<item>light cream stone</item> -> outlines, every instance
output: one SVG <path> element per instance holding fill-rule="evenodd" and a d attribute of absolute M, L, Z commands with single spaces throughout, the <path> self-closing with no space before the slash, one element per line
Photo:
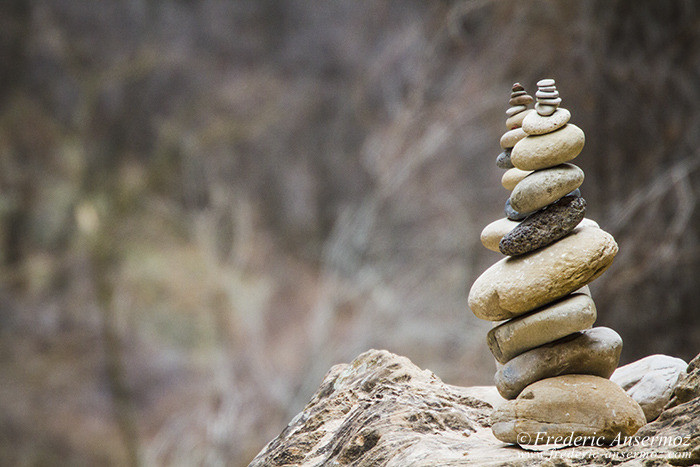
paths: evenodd
<path fill-rule="evenodd" d="M 570 122 L 557 130 L 543 135 L 532 135 L 519 141 L 514 147 L 510 157 L 514 166 L 522 170 L 535 170 L 549 168 L 574 159 L 583 149 L 585 141 L 585 136 L 582 130 Z"/>
<path fill-rule="evenodd" d="M 590 374 L 606 378 L 610 377 L 617 366 L 622 348 L 622 338 L 613 330 L 606 327 L 596 327 L 571 334 L 559 340 L 529 350 L 513 358 L 506 363 L 496 372 L 495 383 L 500 394 L 507 399 L 513 399 L 527 386 L 542 379 L 567 374 Z"/>
<path fill-rule="evenodd" d="M 508 169 L 503 175 L 501 182 L 503 187 L 510 191 L 513 190 L 518 183 L 527 176 L 533 172 L 531 171 L 525 171 L 515 168 Z"/>
<path fill-rule="evenodd" d="M 505 363 L 524 352 L 539 346 L 549 343 L 573 333 L 590 328 L 596 320 L 596 309 L 593 301 L 590 296 L 583 293 L 574 293 L 554 303 L 508 321 L 492 329 L 487 336 L 487 343 L 494 357 L 501 363 Z"/>
<path fill-rule="evenodd" d="M 535 111 L 532 109 L 528 109 L 508 117 L 506 121 L 506 126 L 508 130 L 510 130 L 521 127 L 523 119 L 529 114 Z"/>
<path fill-rule="evenodd" d="M 503 134 L 500 140 L 500 144 L 501 148 L 506 149 L 511 148 L 519 141 L 527 136 L 527 135 L 522 128 L 514 128 L 516 129 L 510 130 Z"/>
<path fill-rule="evenodd" d="M 670 400 L 673 391 L 681 376 L 685 375 L 688 364 L 680 358 L 657 354 L 646 357 L 617 369 L 613 374 L 610 379 L 621 386 L 634 400 L 638 402 L 644 412 L 647 422 L 656 419 Z"/>
<path fill-rule="evenodd" d="M 492 321 L 498 321 L 512 318 L 556 300 L 588 284 L 600 275 L 611 265 L 618 248 L 614 238 L 608 233 L 598 228 L 579 225 L 571 234 L 543 248 L 521 256 L 504 258 L 485 271 L 474 283 L 469 293 L 468 304 L 473 313 L 479 318 Z"/>
<path fill-rule="evenodd" d="M 513 221 L 507 218 L 502 218 L 489 224 L 482 230 L 480 238 L 483 245 L 488 249 L 499 253 L 499 243 L 502 237 L 509 232 L 519 224 L 519 222 Z"/>
<path fill-rule="evenodd" d="M 536 112 L 532 112 L 523 120 L 522 125 L 523 130 L 529 135 L 540 135 L 553 132 L 564 126 L 569 122 L 571 115 L 567 109 L 563 108 L 558 108 L 554 113 L 547 117 L 543 117 Z"/>
<path fill-rule="evenodd" d="M 503 403 L 492 414 L 492 430 L 495 437 L 507 443 L 516 443 L 525 445 L 542 444 L 574 444 L 573 438 L 580 436 L 598 436 L 611 443 L 619 433 L 622 438 L 633 435 L 645 424 L 644 413 L 637 403 L 616 384 L 604 378 L 588 375 L 566 375 L 539 381 L 527 387 L 517 399 Z M 549 441 L 541 439 L 542 435 L 551 437 Z M 563 439 L 572 435 L 571 441 Z M 557 442 L 553 439 L 557 437 L 561 437 Z"/>
<path fill-rule="evenodd" d="M 535 171 L 519 182 L 513 190 L 510 196 L 510 204 L 517 212 L 531 212 L 536 211 L 556 201 L 562 197 L 580 187 L 584 180 L 584 172 L 575 165 L 566 163 L 547 169 Z"/>

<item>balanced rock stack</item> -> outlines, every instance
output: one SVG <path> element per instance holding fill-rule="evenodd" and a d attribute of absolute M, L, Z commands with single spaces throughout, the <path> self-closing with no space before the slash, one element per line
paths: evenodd
<path fill-rule="evenodd" d="M 502 179 L 503 186 L 512 192 L 505 205 L 505 217 L 486 226 L 481 235 L 483 246 L 508 256 L 485 271 L 473 284 L 468 299 L 471 310 L 478 318 L 501 322 L 488 333 L 487 343 L 497 361 L 496 385 L 503 398 L 510 399 L 494 412 L 492 430 L 498 439 L 509 443 L 534 444 L 544 442 L 538 432 L 550 436 L 595 436 L 612 442 L 618 434 L 629 437 L 646 422 L 640 406 L 609 378 L 617 366 L 623 342 L 617 332 L 605 327 L 592 327 L 598 314 L 587 285 L 603 273 L 611 264 L 618 248 L 614 238 L 593 221 L 584 218 L 586 204 L 578 189 L 584 180 L 583 170 L 570 163 L 584 147 L 584 131 L 569 122 L 571 112 L 559 106 L 561 101 L 553 79 L 538 81 L 535 109 L 526 109 L 532 99 L 518 82 L 513 86 L 506 124 L 508 130 L 501 139 L 502 154 L 498 156 L 497 165 L 507 170 Z"/>

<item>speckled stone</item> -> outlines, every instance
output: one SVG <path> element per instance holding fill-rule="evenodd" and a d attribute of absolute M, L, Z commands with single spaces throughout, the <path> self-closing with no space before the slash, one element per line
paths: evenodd
<path fill-rule="evenodd" d="M 500 253 L 511 256 L 521 255 L 548 245 L 558 240 L 574 230 L 584 217 L 586 204 L 584 198 L 572 196 L 565 196 L 554 203 L 530 215 L 516 227 L 503 236 L 499 244 Z"/>
<path fill-rule="evenodd" d="M 498 168 L 505 169 L 509 169 L 514 168 L 510 158 L 511 153 L 511 149 L 506 149 L 497 157 L 496 164 Z"/>
<path fill-rule="evenodd" d="M 622 347 L 622 340 L 618 333 L 608 327 L 597 327 L 572 334 L 556 341 L 530 350 L 517 356 L 509 361 L 498 370 L 495 376 L 496 387 L 501 395 L 507 399 L 514 399 L 527 386 L 537 381 L 547 378 L 567 374 L 586 374 L 609 378 L 617 367 Z"/>
<path fill-rule="evenodd" d="M 528 135 L 541 135 L 555 131 L 567 124 L 571 116 L 570 112 L 564 108 L 558 108 L 554 113 L 546 117 L 541 116 L 536 112 L 531 112 L 524 118 L 521 126 Z"/>
<path fill-rule="evenodd" d="M 578 188 L 584 182 L 584 171 L 572 164 L 565 163 L 551 168 L 536 171 L 524 178 L 513 190 L 510 197 L 511 208 L 519 212 L 533 212 L 543 208 Z"/>
<path fill-rule="evenodd" d="M 506 171 L 501 178 L 501 184 L 506 190 L 510 191 L 524 178 L 531 174 L 533 170 L 522 170 L 515 168 L 513 168 Z"/>

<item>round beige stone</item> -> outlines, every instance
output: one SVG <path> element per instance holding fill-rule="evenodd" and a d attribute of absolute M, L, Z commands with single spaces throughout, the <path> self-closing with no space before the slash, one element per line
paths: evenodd
<path fill-rule="evenodd" d="M 515 168 L 508 169 L 503 175 L 501 182 L 503 187 L 510 191 L 513 190 L 518 183 L 527 176 L 533 172 L 531 171 L 525 171 Z"/>
<path fill-rule="evenodd" d="M 479 318 L 491 321 L 500 321 L 518 316 L 565 296 L 591 282 L 604 272 L 612 263 L 618 248 L 613 236 L 599 228 L 579 225 L 572 233 L 543 248 L 521 256 L 504 258 L 490 267 L 474 282 L 469 293 L 468 304 L 473 313 Z"/>
<path fill-rule="evenodd" d="M 583 293 L 574 293 L 554 303 L 508 321 L 490 330 L 487 336 L 487 343 L 494 357 L 500 362 L 505 363 L 524 352 L 539 346 L 549 343 L 573 333 L 590 328 L 596 320 L 596 307 L 590 296 Z"/>
<path fill-rule="evenodd" d="M 513 221 L 507 218 L 502 218 L 489 224 L 482 230 L 480 238 L 483 245 L 488 249 L 499 253 L 499 245 L 501 238 L 509 232 L 519 224 L 519 222 Z"/>
<path fill-rule="evenodd" d="M 527 135 L 522 128 L 514 128 L 516 129 L 510 130 L 503 134 L 500 140 L 500 146 L 504 149 L 512 148 L 519 141 L 527 136 Z"/>
<path fill-rule="evenodd" d="M 522 126 L 523 130 L 529 135 L 541 135 L 555 131 L 567 124 L 571 116 L 570 112 L 564 108 L 558 108 L 554 113 L 546 117 L 540 115 L 536 112 L 529 113 L 524 120 L 523 118 Z"/>
<path fill-rule="evenodd" d="M 575 444 L 574 438 L 566 442 L 565 437 L 597 436 L 610 443 L 620 434 L 622 438 L 634 435 L 645 423 L 644 413 L 638 404 L 617 385 L 607 379 L 590 375 L 565 375 L 539 381 L 527 387 L 515 400 L 507 401 L 499 405 L 492 415 L 492 430 L 495 437 L 504 442 L 526 445 L 543 444 Z M 546 436 L 552 437 L 547 442 Z M 556 437 L 562 437 L 556 442 Z"/>
<path fill-rule="evenodd" d="M 528 109 L 508 117 L 506 121 L 506 126 L 508 130 L 510 130 L 521 127 L 524 118 L 535 110 L 531 109 Z"/>
<path fill-rule="evenodd" d="M 582 130 L 570 122 L 557 130 L 543 135 L 532 135 L 519 141 L 513 148 L 511 155 L 511 160 L 514 166 L 522 170 L 535 170 L 549 168 L 574 159 L 582 151 L 585 141 L 585 136 Z"/>
<path fill-rule="evenodd" d="M 584 172 L 578 167 L 572 164 L 562 164 L 551 168 L 535 171 L 519 182 L 513 190 L 510 196 L 510 204 L 517 212 L 531 212 L 536 211 L 556 201 L 571 192 L 580 187 L 584 180 Z"/>

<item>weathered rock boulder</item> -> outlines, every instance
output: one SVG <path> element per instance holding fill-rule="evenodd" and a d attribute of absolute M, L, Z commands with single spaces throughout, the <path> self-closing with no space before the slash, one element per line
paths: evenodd
<path fill-rule="evenodd" d="M 351 363 L 334 366 L 325 377 L 318 390 L 307 405 L 276 438 L 266 445 L 250 465 L 255 467 L 348 465 L 359 466 L 530 466 L 537 465 L 558 466 L 609 465 L 636 466 L 691 465 L 700 462 L 700 397 L 685 398 L 700 392 L 700 374 L 696 371 L 700 358 L 694 360 L 682 387 L 672 400 L 677 405 L 665 410 L 657 420 L 641 428 L 634 437 L 637 441 L 610 447 L 576 447 L 538 451 L 527 451 L 516 445 L 505 444 L 494 437 L 490 427 L 493 408 L 504 403 L 492 387 L 458 387 L 445 384 L 430 371 L 419 369 L 406 358 L 385 351 L 369 350 L 358 357 Z M 642 436 L 657 437 L 654 446 L 641 446 Z"/>
<path fill-rule="evenodd" d="M 619 368 L 611 375 L 610 379 L 622 387 L 633 399 L 639 403 L 644 412 L 647 421 L 651 421 L 657 418 L 663 409 L 669 402 L 673 392 L 680 378 L 686 374 L 687 363 L 679 358 L 663 355 L 651 355 Z"/>

